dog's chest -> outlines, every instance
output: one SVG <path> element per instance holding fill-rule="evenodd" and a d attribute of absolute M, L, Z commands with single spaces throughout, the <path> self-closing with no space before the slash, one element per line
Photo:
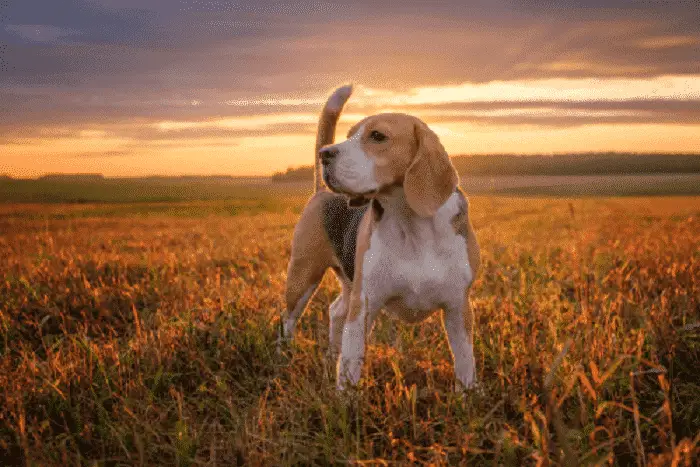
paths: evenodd
<path fill-rule="evenodd" d="M 363 263 L 363 288 L 367 297 L 378 306 L 385 306 L 387 310 L 408 321 L 417 321 L 422 319 L 434 309 L 452 305 L 457 306 L 463 298 L 465 289 L 473 279 L 468 259 L 465 238 L 457 235 L 448 223 L 435 226 L 420 225 L 408 238 L 398 229 L 391 225 L 381 226 L 371 235 L 370 248 L 366 253 Z"/>

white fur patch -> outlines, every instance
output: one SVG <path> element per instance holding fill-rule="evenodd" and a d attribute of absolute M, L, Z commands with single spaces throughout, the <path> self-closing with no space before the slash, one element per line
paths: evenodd
<path fill-rule="evenodd" d="M 363 291 L 366 291 L 368 302 L 380 307 L 393 297 L 399 298 L 404 306 L 386 310 L 407 321 L 414 322 L 425 318 L 435 309 L 443 307 L 461 308 L 465 289 L 473 279 L 472 271 L 469 263 L 465 238 L 455 233 L 451 220 L 460 211 L 459 193 L 454 193 L 432 218 L 421 218 L 407 211 L 408 207 L 387 205 L 381 222 L 375 227 L 370 240 L 370 247 L 363 260 Z"/>

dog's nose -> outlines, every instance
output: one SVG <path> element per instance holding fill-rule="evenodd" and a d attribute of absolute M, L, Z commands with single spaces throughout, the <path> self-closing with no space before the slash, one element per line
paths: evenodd
<path fill-rule="evenodd" d="M 334 148 L 330 147 L 328 148 L 324 148 L 319 151 L 319 154 L 322 164 L 326 165 L 327 164 L 338 155 L 338 150 Z"/>

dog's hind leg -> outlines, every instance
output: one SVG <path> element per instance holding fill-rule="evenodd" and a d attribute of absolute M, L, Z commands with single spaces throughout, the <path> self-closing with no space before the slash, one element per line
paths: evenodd
<path fill-rule="evenodd" d="M 288 280 L 286 294 L 286 313 L 282 320 L 280 336 L 280 342 L 293 339 L 297 321 L 302 314 L 311 298 L 316 290 L 325 272 L 322 268 L 320 271 L 300 266 L 297 261 L 292 260 L 289 265 L 288 276 L 292 280 Z"/>

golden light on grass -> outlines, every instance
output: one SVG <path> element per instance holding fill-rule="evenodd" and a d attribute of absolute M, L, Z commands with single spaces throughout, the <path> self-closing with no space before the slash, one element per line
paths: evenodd
<path fill-rule="evenodd" d="M 538 199 L 471 197 L 469 209 L 482 246 L 482 272 L 473 287 L 477 368 L 483 391 L 462 397 L 452 392 L 454 373 L 439 314 L 416 327 L 379 318 L 369 345 L 359 398 L 341 398 L 334 389 L 333 363 L 326 359 L 329 302 L 340 290 L 328 276 L 297 327 L 297 340 L 289 356 L 277 356 L 274 350 L 279 315 L 284 305 L 284 275 L 294 223 L 304 200 L 282 195 L 276 198 L 171 204 L 39 206 L 2 205 L 0 219 L 12 228 L 0 229 L 0 267 L 6 272 L 0 286 L 0 447 L 42 465 L 61 463 L 63 458 L 110 459 L 117 463 L 152 465 L 218 464 L 227 465 L 313 464 L 358 460 L 393 463 L 471 464 L 636 463 L 694 465 L 699 455 L 697 386 L 700 274 L 695 256 L 700 232 L 696 198 Z"/>

